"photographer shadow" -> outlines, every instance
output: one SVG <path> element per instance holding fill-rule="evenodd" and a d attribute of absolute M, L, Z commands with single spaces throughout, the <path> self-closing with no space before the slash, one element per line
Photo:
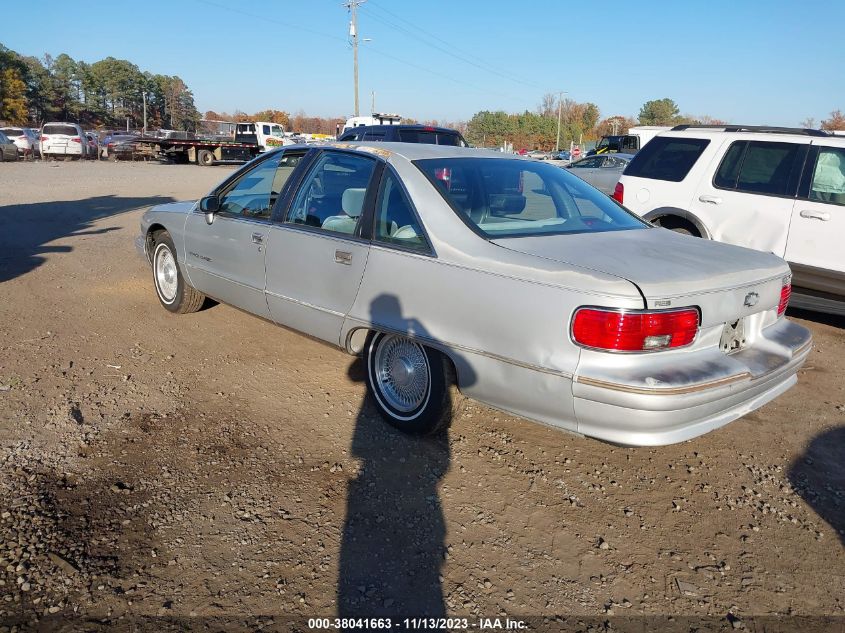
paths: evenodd
<path fill-rule="evenodd" d="M 441 572 L 446 553 L 445 545 L 446 525 L 438 488 L 450 465 L 449 428 L 431 436 L 411 436 L 391 427 L 381 418 L 368 393 L 356 417 L 350 453 L 360 460 L 360 468 L 355 478 L 349 482 L 345 523 L 342 536 L 337 597 L 338 616 L 343 617 L 446 617 L 446 606 L 443 594 Z M 402 317 L 399 299 L 390 295 L 381 295 L 371 302 L 371 323 L 388 324 L 392 330 L 416 337 L 431 338 L 416 319 Z M 348 368 L 351 380 L 363 382 L 367 371 L 364 360 L 359 358 Z M 464 380 L 474 381 L 474 374 L 460 359 L 453 358 L 460 368 Z"/>

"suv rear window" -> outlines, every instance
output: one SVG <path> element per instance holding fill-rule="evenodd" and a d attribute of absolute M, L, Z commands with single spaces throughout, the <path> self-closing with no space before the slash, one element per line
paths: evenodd
<path fill-rule="evenodd" d="M 803 155 L 806 150 L 806 145 L 794 143 L 758 141 L 739 141 L 733 143 L 726 153 L 714 177 L 714 186 L 725 189 L 732 189 L 744 192 L 771 195 L 787 195 L 794 193 L 798 178 L 799 162 L 803 162 Z"/>
<path fill-rule="evenodd" d="M 708 139 L 669 137 L 658 136 L 653 139 L 640 150 L 631 161 L 624 174 L 628 176 L 679 182 L 684 179 L 710 142 Z"/>
<path fill-rule="evenodd" d="M 10 128 L 0 128 L 0 132 L 4 133 L 8 137 L 12 138 L 17 137 L 24 136 L 25 134 L 24 130 L 20 129 Z"/>
<path fill-rule="evenodd" d="M 77 136 L 77 131 L 74 126 L 66 125 L 59 125 L 53 124 L 51 125 L 45 125 L 43 129 L 43 134 L 52 134 L 73 136 Z"/>

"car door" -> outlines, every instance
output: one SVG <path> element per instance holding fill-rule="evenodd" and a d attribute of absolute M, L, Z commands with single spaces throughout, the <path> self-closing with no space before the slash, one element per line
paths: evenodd
<path fill-rule="evenodd" d="M 267 300 L 273 321 L 338 345 L 342 323 L 357 295 L 369 253 L 369 240 L 361 237 L 362 221 L 372 202 L 377 160 L 361 153 L 326 149 L 316 156 L 297 189 L 290 197 L 290 203 L 284 221 L 270 228 L 270 247 L 267 253 Z"/>
<path fill-rule="evenodd" d="M 690 210 L 709 230 L 713 239 L 784 256 L 793 204 L 809 142 L 756 140 L 736 140 L 723 152 L 716 153 L 722 157 L 714 172 L 712 167 L 706 172 L 714 174 L 712 178 L 705 178 L 699 183 L 690 205 Z"/>
<path fill-rule="evenodd" d="M 845 252 L 842 248 L 842 239 L 845 234 L 845 147 L 813 146 L 807 160 L 799 195 L 793 206 L 785 257 L 792 267 L 794 274 L 793 285 L 845 296 Z"/>
<path fill-rule="evenodd" d="M 238 307 L 265 318 L 271 318 L 264 294 L 265 284 L 265 254 L 269 244 L 271 211 L 292 169 L 291 162 L 298 162 L 298 158 L 278 152 L 269 155 L 222 185 L 215 193 L 219 200 L 219 210 L 210 226 L 198 207 L 188 214 L 185 229 L 185 253 L 183 260 L 186 264 L 188 278 L 193 286 L 213 298 Z"/>

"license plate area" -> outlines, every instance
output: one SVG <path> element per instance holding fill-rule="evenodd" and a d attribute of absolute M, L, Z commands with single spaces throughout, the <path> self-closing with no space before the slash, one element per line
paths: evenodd
<path fill-rule="evenodd" d="M 723 330 L 720 342 L 720 348 L 724 353 L 729 354 L 742 350 L 746 346 L 745 329 L 745 319 L 740 317 L 737 321 L 726 323 Z"/>

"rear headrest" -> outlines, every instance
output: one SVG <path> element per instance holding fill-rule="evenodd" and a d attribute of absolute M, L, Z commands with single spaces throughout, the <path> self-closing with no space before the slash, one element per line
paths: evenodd
<path fill-rule="evenodd" d="M 491 215 L 519 214 L 525 209 L 526 203 L 526 196 L 519 194 L 490 194 L 489 199 L 489 204 Z"/>
<path fill-rule="evenodd" d="M 349 217 L 358 218 L 361 214 L 366 188 L 347 188 L 342 195 L 342 209 Z"/>

